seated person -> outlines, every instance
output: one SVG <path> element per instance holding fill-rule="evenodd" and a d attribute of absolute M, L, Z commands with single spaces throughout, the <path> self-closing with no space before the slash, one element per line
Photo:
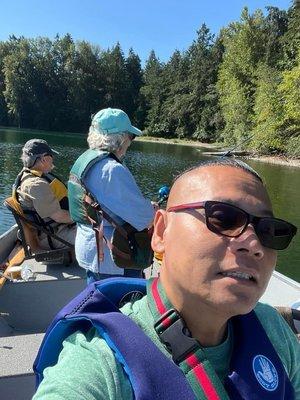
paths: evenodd
<path fill-rule="evenodd" d="M 68 209 L 67 187 L 51 172 L 54 167 L 53 162 L 54 153 L 59 154 L 50 148 L 46 141 L 41 139 L 32 139 L 26 142 L 22 150 L 22 154 L 21 158 L 24 167 L 17 177 L 14 186 L 14 191 L 13 195 L 19 203 L 23 210 L 26 217 L 27 218 L 48 229 L 64 240 L 72 244 L 75 242 L 76 228 L 71 219 Z M 66 247 L 63 243 L 48 236 L 43 232 L 39 231 L 38 236 L 40 248 L 44 250 Z"/>

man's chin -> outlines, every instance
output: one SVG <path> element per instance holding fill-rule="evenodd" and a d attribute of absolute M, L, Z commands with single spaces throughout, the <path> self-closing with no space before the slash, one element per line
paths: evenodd
<path fill-rule="evenodd" d="M 237 298 L 224 299 L 222 306 L 221 304 L 220 306 L 229 317 L 232 317 L 236 315 L 242 315 L 247 314 L 253 310 L 256 305 L 258 301 L 258 298 L 250 298 L 245 296 L 243 297 L 240 296 Z"/>

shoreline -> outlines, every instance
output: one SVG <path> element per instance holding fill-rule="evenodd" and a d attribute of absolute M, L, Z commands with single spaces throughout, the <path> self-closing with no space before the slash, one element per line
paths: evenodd
<path fill-rule="evenodd" d="M 183 139 L 176 138 L 172 139 L 161 138 L 148 136 L 142 136 L 144 137 L 139 137 L 135 139 L 136 141 L 147 142 L 154 142 L 167 144 L 188 146 L 196 148 L 204 148 L 222 152 L 222 151 L 226 151 L 229 149 L 224 149 L 221 144 L 217 143 L 205 143 Z M 285 156 L 265 156 L 249 155 L 244 157 L 251 160 L 273 164 L 281 165 L 300 168 L 300 159 L 289 159 Z"/>
<path fill-rule="evenodd" d="M 146 142 L 152 142 L 168 144 L 194 147 L 195 148 L 211 150 L 213 152 L 225 152 L 229 149 L 224 149 L 221 143 L 204 143 L 190 140 L 186 139 L 172 138 L 166 138 L 147 136 L 140 137 L 136 137 L 135 141 Z M 252 155 L 243 156 L 244 158 L 256 161 L 274 164 L 287 166 L 300 168 L 300 159 L 290 159 L 285 156 L 268 156 L 264 155 L 260 156 L 254 154 Z M 0 126 L 0 130 L 13 130 L 18 129 L 19 131 L 30 132 L 35 132 L 39 134 L 43 134 L 46 132 L 42 130 L 35 130 L 27 128 L 21 128 Z M 64 134 L 77 136 L 78 134 L 84 137 L 85 133 L 64 132 Z M 57 134 L 61 134 L 61 132 L 54 132 L 54 131 L 50 133 Z"/>

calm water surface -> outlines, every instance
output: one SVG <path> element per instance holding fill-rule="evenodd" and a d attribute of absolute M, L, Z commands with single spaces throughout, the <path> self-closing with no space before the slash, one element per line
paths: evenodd
<path fill-rule="evenodd" d="M 55 158 L 56 171 L 66 182 L 70 168 L 78 156 L 87 148 L 85 135 L 64 134 L 49 132 L 26 131 L 7 129 L 0 129 L 0 230 L 0 234 L 6 231 L 14 222 L 10 213 L 2 204 L 4 199 L 11 194 L 11 187 L 17 174 L 21 168 L 20 154 L 23 144 L 31 138 L 36 137 L 43 138 L 61 154 Z M 158 189 L 165 184 L 170 184 L 174 176 L 203 159 L 207 158 L 197 149 L 186 146 L 152 143 L 134 142 L 126 156 L 126 163 L 132 172 L 145 195 L 156 201 Z M 300 229 L 300 214 L 299 210 L 300 198 L 300 168 L 275 165 L 254 161 L 249 161 L 250 165 L 256 169 L 264 178 L 273 203 L 275 214 L 279 217 L 291 221 Z M 279 253 L 277 270 L 300 282 L 300 235 L 298 234 L 288 249 Z"/>

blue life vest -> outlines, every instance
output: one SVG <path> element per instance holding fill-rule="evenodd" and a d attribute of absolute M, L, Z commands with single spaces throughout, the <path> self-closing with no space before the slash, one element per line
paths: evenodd
<path fill-rule="evenodd" d="M 119 312 L 119 307 L 125 298 L 138 294 L 142 295 L 146 294 L 146 280 L 134 278 L 111 278 L 90 285 L 59 312 L 47 331 L 33 367 L 37 377 L 37 386 L 42 381 L 44 368 L 57 364 L 59 354 L 62 349 L 62 343 L 68 336 L 78 330 L 85 332 L 94 326 L 114 353 L 116 358 L 122 365 L 130 380 L 133 390 L 135 399 L 157 399 L 172 400 L 176 399 L 195 400 L 195 395 L 188 381 L 180 368 L 162 353 L 146 334 L 128 317 Z M 234 349 L 230 365 L 230 372 L 224 384 L 229 400 L 294 400 L 294 390 L 288 378 L 281 361 L 254 312 L 233 318 Z M 220 396 L 212 398 L 223 400 Z"/>

